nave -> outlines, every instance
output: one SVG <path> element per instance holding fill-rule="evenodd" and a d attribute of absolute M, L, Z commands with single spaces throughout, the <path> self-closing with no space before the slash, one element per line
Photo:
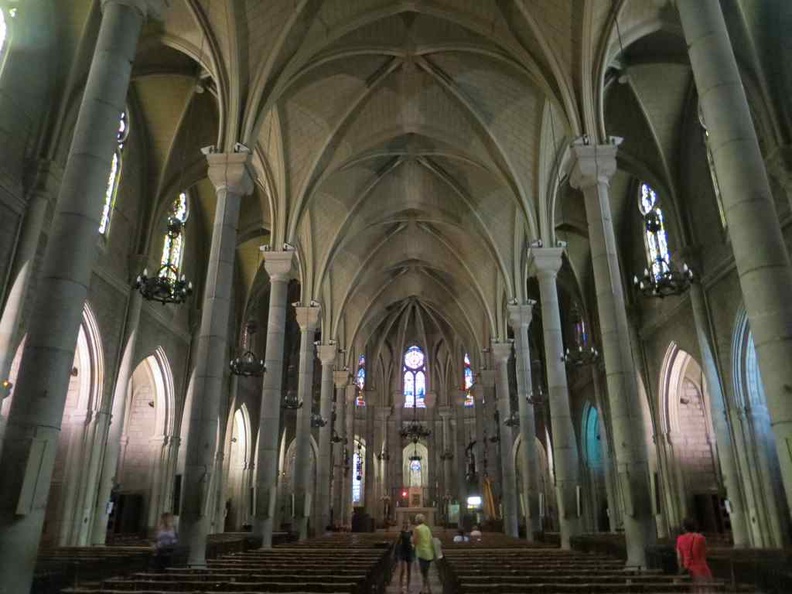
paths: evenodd
<path fill-rule="evenodd" d="M 153 594 L 200 592 L 278 593 L 287 592 L 310 594 L 416 594 L 422 590 L 416 566 L 410 584 L 400 583 L 394 556 L 395 533 L 380 532 L 376 534 L 345 534 L 320 537 L 301 542 L 278 545 L 270 551 L 256 550 L 227 554 L 211 561 L 206 569 L 171 567 L 159 572 L 129 572 L 123 577 L 107 579 L 97 583 L 64 589 L 63 594 L 113 594 L 132 591 Z M 452 539 L 453 531 L 436 531 L 443 545 L 443 559 L 433 563 L 430 573 L 430 587 L 435 594 L 631 594 L 667 594 L 705 591 L 713 594 L 721 592 L 757 592 L 751 587 L 729 588 L 722 580 L 696 586 L 706 590 L 694 590 L 688 576 L 664 574 L 659 570 L 625 570 L 621 560 L 607 555 L 564 551 L 546 544 L 530 544 L 501 534 L 485 533 L 478 541 L 455 545 Z"/>

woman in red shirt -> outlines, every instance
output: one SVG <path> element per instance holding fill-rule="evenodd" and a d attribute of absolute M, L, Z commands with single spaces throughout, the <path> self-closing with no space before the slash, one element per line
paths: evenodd
<path fill-rule="evenodd" d="M 696 526 L 694 521 L 689 518 L 683 519 L 683 533 L 677 538 L 676 545 L 677 558 L 680 569 L 685 568 L 690 575 L 693 582 L 708 582 L 712 580 L 712 573 L 706 561 L 706 541 L 704 536 L 696 531 Z"/>

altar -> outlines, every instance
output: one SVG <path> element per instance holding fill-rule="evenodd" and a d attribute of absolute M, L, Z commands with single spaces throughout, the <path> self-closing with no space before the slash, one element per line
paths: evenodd
<path fill-rule="evenodd" d="M 419 514 L 423 514 L 425 518 L 425 523 L 431 528 L 435 526 L 436 514 L 436 508 L 432 507 L 395 507 L 395 520 L 399 529 L 406 522 L 411 526 L 415 526 L 415 516 Z"/>

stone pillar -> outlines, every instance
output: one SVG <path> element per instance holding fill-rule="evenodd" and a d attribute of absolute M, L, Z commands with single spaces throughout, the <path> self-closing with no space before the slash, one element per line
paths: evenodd
<path fill-rule="evenodd" d="M 352 487 L 353 477 L 356 472 L 354 461 L 354 455 L 356 451 L 356 428 L 359 432 L 359 427 L 356 427 L 355 418 L 357 414 L 356 397 L 357 387 L 351 377 L 350 381 L 347 385 L 345 394 L 346 402 L 346 427 L 347 445 L 349 457 L 349 471 L 345 479 L 343 509 L 343 517 L 345 525 L 351 525 L 352 501 Z"/>
<path fill-rule="evenodd" d="M 538 280 L 540 290 L 543 334 L 548 387 L 553 454 L 562 548 L 570 548 L 570 538 L 582 532 L 581 520 L 577 513 L 577 489 L 580 484 L 579 470 L 580 466 L 577 441 L 573 425 L 565 364 L 561 358 L 564 348 L 557 285 L 557 275 L 562 263 L 562 248 L 531 248 L 532 264 Z"/>
<path fill-rule="evenodd" d="M 363 500 L 366 512 L 372 517 L 375 509 L 373 502 L 374 498 L 374 414 L 374 408 L 369 400 L 367 400 L 367 405 L 363 411 L 364 415 L 363 434 L 365 442 L 364 473 L 364 486 Z"/>
<path fill-rule="evenodd" d="M 458 393 L 452 408 L 454 412 L 455 418 L 456 442 L 457 446 L 454 450 L 454 460 L 456 464 L 457 480 L 457 498 L 460 504 L 460 526 L 466 507 L 467 490 L 466 467 L 466 455 L 467 437 L 465 419 L 465 412 L 463 404 L 464 400 L 462 393 Z"/>
<path fill-rule="evenodd" d="M 603 346 L 616 462 L 622 501 L 627 550 L 627 565 L 646 567 L 645 547 L 654 544 L 656 539 L 644 431 L 635 365 L 632 357 L 629 331 L 609 198 L 609 181 L 616 169 L 616 145 L 586 145 L 576 142 L 572 148 L 574 161 L 570 183 L 584 193 L 598 309 Z"/>
<path fill-rule="evenodd" d="M 332 451 L 331 435 L 333 427 L 332 416 L 334 381 L 334 365 L 337 353 L 337 347 L 333 344 L 320 344 L 317 348 L 318 357 L 322 365 L 320 395 L 320 409 L 319 414 L 326 424 L 320 428 L 318 449 L 319 455 L 317 462 L 317 480 L 316 491 L 318 515 L 316 521 L 316 533 L 323 533 L 326 527 L 330 524 Z"/>
<path fill-rule="evenodd" d="M 249 155 L 241 153 L 225 154 L 216 153 L 206 156 L 209 164 L 208 174 L 217 192 L 217 202 L 196 353 L 192 405 L 187 443 L 185 471 L 183 477 L 183 508 L 180 517 L 181 543 L 189 548 L 188 562 L 190 566 L 205 566 L 206 538 L 210 531 L 213 511 L 210 506 L 212 475 L 216 466 L 215 451 L 223 447 L 222 441 L 218 442 L 218 436 L 223 434 L 218 425 L 223 395 L 227 393 L 226 372 L 228 364 L 228 333 L 232 301 L 233 278 L 236 253 L 237 227 L 242 197 L 253 192 L 253 178 L 249 169 Z"/>
<path fill-rule="evenodd" d="M 342 512 L 344 497 L 345 475 L 343 467 L 344 461 L 344 453 L 346 446 L 346 401 L 345 392 L 349 377 L 349 372 L 344 370 L 335 371 L 333 375 L 336 393 L 335 412 L 335 423 L 334 427 L 336 436 L 341 440 L 333 444 L 333 457 L 334 461 L 333 484 L 333 524 L 340 524 L 342 517 Z"/>
<path fill-rule="evenodd" d="M 441 437 L 442 448 L 444 453 L 454 454 L 454 449 L 451 444 L 450 425 L 452 414 L 452 407 L 444 407 L 439 410 L 442 426 Z M 443 491 L 442 496 L 451 495 L 452 475 L 452 469 L 453 457 L 444 456 L 442 461 Z"/>
<path fill-rule="evenodd" d="M 119 458 L 121 437 L 123 433 L 126 410 L 128 386 L 134 367 L 136 345 L 141 308 L 143 299 L 138 290 L 132 290 L 126 318 L 126 338 L 124 350 L 117 374 L 112 398 L 110 419 L 100 477 L 90 543 L 94 545 L 105 545 L 111 492 L 117 481 L 117 473 Z"/>
<path fill-rule="evenodd" d="M 504 423 L 511 415 L 511 409 L 508 374 L 508 361 L 511 355 L 512 345 L 507 342 L 493 342 L 491 348 L 496 371 L 497 406 L 499 414 L 500 446 L 500 452 L 501 470 L 503 479 L 502 484 L 503 528 L 505 534 L 518 538 L 518 501 L 517 496 L 518 490 L 516 481 L 514 461 L 512 457 L 513 438 L 512 429 Z M 524 449 L 528 444 L 523 444 Z"/>
<path fill-rule="evenodd" d="M 55 162 L 41 160 L 38 164 L 28 205 L 16 250 L 14 268 L 16 273 L 0 319 L 0 381 L 8 379 L 13 361 L 20 338 L 22 317 L 25 307 L 29 307 L 28 293 L 35 273 L 35 259 L 46 223 L 47 215 L 53 197 L 60 182 L 62 173 Z M 5 420 L 0 412 L 0 454 L 2 450 L 2 439 L 4 431 Z M 9 394 L 0 392 L 0 409 L 4 397 Z"/>
<path fill-rule="evenodd" d="M 263 381 L 256 468 L 253 534 L 262 539 L 262 548 L 271 548 L 274 519 L 277 500 L 277 477 L 279 453 L 282 380 L 284 357 L 284 338 L 285 330 L 288 282 L 293 276 L 294 251 L 271 252 L 265 252 L 265 269 L 270 278 L 271 289 L 269 302 L 265 359 L 266 371 Z"/>
<path fill-rule="evenodd" d="M 486 432 L 486 441 L 484 445 L 486 455 L 487 473 L 492 482 L 493 490 L 493 497 L 497 499 L 499 491 L 502 487 L 502 474 L 500 468 L 499 448 L 497 442 L 491 441 L 498 436 L 498 428 L 495 421 L 495 414 L 497 407 L 495 396 L 495 371 L 491 369 L 482 369 L 479 375 L 479 379 L 484 393 L 484 416 Z"/>
<path fill-rule="evenodd" d="M 739 548 L 750 546 L 750 540 L 745 521 L 743 500 L 729 425 L 726 401 L 711 345 L 708 318 L 703 288 L 697 281 L 690 286 L 690 297 L 703 371 L 710 400 L 711 413 L 722 477 L 730 504 L 730 517 L 734 547 Z"/>
<path fill-rule="evenodd" d="M 19 397 L 14 398 L 7 421 L 0 470 L 0 582 L 0 592 L 27 592 L 30 588 L 43 523 L 60 428 L 83 308 L 97 255 L 96 244 L 102 206 L 114 148 L 119 117 L 126 105 L 126 95 L 140 31 L 146 16 L 155 15 L 164 8 L 162 0 L 102 0 L 103 14 L 59 194 L 58 205 L 41 272 L 15 391 Z"/>
<path fill-rule="evenodd" d="M 298 373 L 298 398 L 302 405 L 297 412 L 294 478 L 295 527 L 299 540 L 308 539 L 308 524 L 312 506 L 309 489 L 311 464 L 311 422 L 313 398 L 312 393 L 315 352 L 314 338 L 320 319 L 321 308 L 313 306 L 309 307 L 296 307 L 296 316 L 300 329 L 300 355 Z"/>
<path fill-rule="evenodd" d="M 403 470 L 403 451 L 402 438 L 400 432 L 402 428 L 403 406 L 403 395 L 394 395 L 393 424 L 391 460 L 392 460 L 392 470 L 391 487 L 397 499 L 404 485 Z"/>
<path fill-rule="evenodd" d="M 532 317 L 533 301 L 520 305 L 508 305 L 509 321 L 515 336 L 515 365 L 518 393 L 518 409 L 520 424 L 519 429 L 522 443 L 520 460 L 521 464 L 526 523 L 526 539 L 533 542 L 542 529 L 539 513 L 540 474 L 536 444 L 536 427 L 533 407 L 528 401 L 532 391 L 531 362 L 528 333 Z M 568 548 L 568 535 L 565 543 L 564 516 L 560 508 L 562 547 Z M 554 457 L 556 464 L 556 474 L 558 474 L 558 459 Z M 563 504 L 559 500 L 559 509 Z"/>
<path fill-rule="evenodd" d="M 677 6 L 686 40 L 701 109 L 708 128 L 715 169 L 720 184 L 722 201 L 733 253 L 768 404 L 788 506 L 792 509 L 792 377 L 792 301 L 792 267 L 775 207 L 746 96 L 719 2 L 715 0 L 703 0 L 694 3 L 678 1 Z"/>
<path fill-rule="evenodd" d="M 476 436 L 476 443 L 475 450 L 479 495 L 483 497 L 484 491 L 484 480 L 485 478 L 483 466 L 485 446 L 486 426 L 486 418 L 483 386 L 478 382 L 472 386 L 472 392 L 474 399 L 474 416 Z"/>
<path fill-rule="evenodd" d="M 387 451 L 387 446 L 386 442 L 387 436 L 388 418 L 390 414 L 390 407 L 377 406 L 375 412 L 374 437 L 375 451 L 373 451 L 375 467 L 379 470 L 374 492 L 374 515 L 375 519 L 382 522 L 386 519 L 384 515 L 384 498 L 387 494 L 387 468 L 388 464 L 386 460 L 382 458 L 381 454 Z"/>
<path fill-rule="evenodd" d="M 609 531 L 615 534 L 621 523 L 621 509 L 616 496 L 617 491 L 612 464 L 610 442 L 611 434 L 606 421 L 609 414 L 604 407 L 605 403 L 601 393 L 600 371 L 597 366 L 592 366 L 592 380 L 594 391 L 595 404 L 598 411 L 600 441 L 605 479 L 606 494 L 608 506 Z"/>

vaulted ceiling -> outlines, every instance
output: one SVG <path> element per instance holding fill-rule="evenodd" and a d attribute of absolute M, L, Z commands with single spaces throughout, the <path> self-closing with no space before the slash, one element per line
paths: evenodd
<path fill-rule="evenodd" d="M 475 360 L 491 338 L 506 337 L 505 303 L 526 298 L 526 248 L 534 240 L 568 243 L 565 289 L 584 299 L 590 291 L 588 245 L 580 196 L 566 186 L 564 169 L 569 139 L 584 133 L 603 140 L 609 129 L 637 117 L 653 144 L 647 152 L 637 137 L 625 145 L 635 173 L 652 172 L 658 180 L 670 176 L 679 115 L 687 106 L 691 82 L 675 12 L 669 1 L 543 0 L 174 0 L 164 23 L 148 23 L 141 42 L 135 86 L 141 104 L 161 104 L 145 112 L 150 122 L 150 152 L 159 155 L 156 186 L 164 191 L 169 153 L 188 150 L 189 135 L 176 129 L 196 126 L 201 140 L 229 151 L 237 141 L 251 148 L 257 181 L 255 195 L 245 200 L 240 226 L 238 292 L 241 311 L 254 309 L 267 281 L 258 247 L 265 242 L 277 249 L 286 242 L 297 247 L 302 298 L 319 300 L 323 309 L 322 334 L 346 347 L 350 360 L 366 346 L 388 353 L 408 334 L 417 341 L 419 325 L 452 359 L 467 350 Z M 637 41 L 630 56 L 634 70 L 627 86 L 606 93 L 614 71 L 627 67 L 622 48 Z M 629 191 L 629 177 L 621 172 L 613 182 L 618 201 Z M 201 200 L 206 222 L 213 208 L 210 188 Z M 196 169 L 202 157 L 189 148 Z M 207 96 L 215 100 L 214 112 L 205 106 Z M 191 93 L 189 79 L 201 81 Z"/>

